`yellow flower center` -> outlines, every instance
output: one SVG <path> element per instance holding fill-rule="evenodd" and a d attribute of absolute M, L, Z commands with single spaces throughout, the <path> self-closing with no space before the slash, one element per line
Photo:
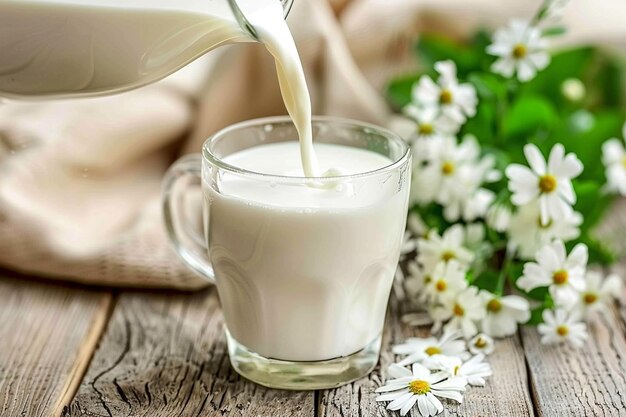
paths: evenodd
<path fill-rule="evenodd" d="M 549 219 L 547 223 L 545 224 L 542 223 L 542 220 L 540 216 L 537 220 L 537 221 L 539 228 L 543 229 L 547 229 L 551 227 L 553 222 L 552 219 Z"/>
<path fill-rule="evenodd" d="M 568 281 L 568 272 L 565 270 L 558 270 L 560 271 L 556 271 L 553 275 L 553 283 L 557 285 L 563 285 L 567 283 Z"/>
<path fill-rule="evenodd" d="M 526 45 L 520 43 L 515 45 L 512 51 L 512 54 L 515 59 L 521 59 L 525 57 L 527 55 L 528 51 Z"/>
<path fill-rule="evenodd" d="M 426 381 L 422 380 L 413 380 L 408 384 L 408 388 L 410 392 L 416 395 L 424 395 L 430 392 L 431 390 L 430 384 Z"/>
<path fill-rule="evenodd" d="M 479 337 L 474 343 L 474 345 L 475 347 L 480 349 L 484 348 L 487 344 L 487 341 L 481 337 Z"/>
<path fill-rule="evenodd" d="M 585 304 L 589 305 L 595 303 L 598 299 L 598 298 L 597 294 L 593 293 L 586 293 L 583 298 L 585 303 Z"/>
<path fill-rule="evenodd" d="M 626 157 L 625 155 L 622 159 L 622 161 L 621 161 L 624 168 L 626 168 Z"/>
<path fill-rule="evenodd" d="M 458 371 L 460 370 L 460 365 L 456 365 L 454 368 L 453 373 L 455 376 L 458 375 Z"/>
<path fill-rule="evenodd" d="M 563 325 L 556 327 L 556 331 L 558 335 L 563 337 L 568 335 L 567 334 L 569 333 L 569 329 L 567 326 Z"/>
<path fill-rule="evenodd" d="M 445 175 L 449 175 L 453 174 L 455 170 L 455 165 L 451 162 L 447 161 L 443 163 L 441 169 L 443 174 Z"/>
<path fill-rule="evenodd" d="M 418 132 L 419 134 L 428 135 L 432 134 L 434 132 L 434 128 L 432 124 L 427 123 L 423 123 L 423 124 L 418 125 Z"/>
<path fill-rule="evenodd" d="M 495 299 L 490 300 L 487 305 L 487 310 L 494 313 L 499 312 L 502 308 L 502 304 L 499 300 L 494 298 Z"/>
<path fill-rule="evenodd" d="M 446 262 L 450 261 L 451 259 L 455 259 L 456 257 L 455 253 L 452 251 L 446 251 L 442 253 L 441 258 L 443 260 Z"/>
<path fill-rule="evenodd" d="M 435 287 L 437 291 L 442 292 L 446 290 L 447 288 L 447 283 L 443 280 L 441 279 L 436 282 Z"/>
<path fill-rule="evenodd" d="M 431 346 L 427 348 L 426 348 L 424 352 L 428 355 L 431 356 L 438 354 L 439 354 L 442 352 L 440 348 L 435 346 Z"/>
<path fill-rule="evenodd" d="M 552 192 L 556 189 L 557 185 L 557 181 L 556 179 L 553 175 L 547 174 L 540 177 L 539 182 L 539 186 L 540 190 L 544 193 L 550 193 Z"/>
<path fill-rule="evenodd" d="M 453 99 L 453 97 L 452 92 L 448 89 L 442 89 L 440 95 L 439 100 L 441 104 L 448 104 L 452 103 Z"/>
<path fill-rule="evenodd" d="M 457 302 L 454 306 L 453 311 L 454 315 L 459 316 L 464 316 L 464 310 Z"/>

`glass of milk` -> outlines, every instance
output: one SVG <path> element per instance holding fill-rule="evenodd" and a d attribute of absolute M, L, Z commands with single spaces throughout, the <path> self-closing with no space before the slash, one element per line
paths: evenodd
<path fill-rule="evenodd" d="M 224 314 L 230 360 L 236 371 L 246 378 L 268 387 L 290 389 L 315 389 L 335 387 L 366 375 L 377 363 L 386 308 L 399 256 L 406 219 L 410 185 L 410 153 L 408 145 L 392 132 L 369 124 L 336 118 L 315 117 L 312 124 L 315 150 L 325 177 L 312 178 L 303 176 L 297 132 L 290 118 L 286 116 L 247 121 L 224 129 L 208 139 L 203 146 L 202 154 L 183 157 L 169 171 L 164 184 L 164 213 L 169 236 L 177 252 L 190 268 L 217 286 Z M 201 188 L 204 226 L 203 232 L 189 220 L 190 204 L 200 205 L 198 197 Z"/>

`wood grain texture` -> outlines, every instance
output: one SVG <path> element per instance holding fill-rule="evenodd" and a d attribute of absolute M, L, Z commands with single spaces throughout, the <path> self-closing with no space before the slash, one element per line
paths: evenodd
<path fill-rule="evenodd" d="M 75 398 L 65 411 L 64 416 L 131 416 L 162 417 L 231 416 L 314 417 L 314 392 L 291 392 L 266 389 L 240 378 L 230 366 L 223 329 L 223 321 L 215 289 L 212 288 L 195 294 L 180 294 L 174 295 L 127 292 L 120 296 L 106 332 Z"/>
<path fill-rule="evenodd" d="M 446 410 L 439 416 L 478 417 L 526 417 L 534 415 L 528 387 L 524 356 L 518 336 L 516 336 L 497 342 L 495 353 L 489 356 L 489 361 L 494 369 L 494 375 L 489 378 L 485 387 L 468 387 L 463 404 L 459 405 L 451 402 L 445 404 Z M 403 306 L 391 298 L 383 340 L 383 344 L 379 366 L 367 377 L 345 386 L 332 390 L 321 391 L 319 401 L 319 416 L 340 417 L 375 416 L 386 417 L 398 414 L 389 412 L 385 408 L 386 403 L 376 403 L 374 390 L 381 385 L 386 375 L 385 369 L 396 360 L 391 352 L 391 345 L 399 343 L 408 337 L 415 336 L 426 337 L 429 333 L 428 328 L 414 328 L 400 322 Z M 420 412 L 411 411 L 413 416 L 418 417 Z"/>
<path fill-rule="evenodd" d="M 76 287 L 53 285 L 20 279 L 2 277 L 0 281 L 0 416 L 48 417 L 60 415 L 64 406 L 69 403 L 83 375 L 105 325 L 112 297 L 107 291 L 92 291 Z"/>
<path fill-rule="evenodd" d="M 522 329 L 522 338 L 530 374 L 531 387 L 534 401 L 540 417 L 609 416 L 626 416 L 626 350 L 626 343 L 621 323 L 615 312 L 611 310 L 611 314 L 595 319 L 589 326 L 590 337 L 583 349 L 577 349 L 564 345 L 554 346 L 542 345 L 536 328 L 526 327 Z"/>

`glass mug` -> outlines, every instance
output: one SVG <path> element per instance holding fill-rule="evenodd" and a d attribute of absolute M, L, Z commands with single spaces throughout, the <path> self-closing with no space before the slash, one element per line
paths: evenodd
<path fill-rule="evenodd" d="M 233 153 L 266 144 L 297 140 L 298 134 L 288 116 L 246 121 L 226 128 L 207 139 L 202 148 L 202 154 L 183 157 L 171 167 L 165 179 L 163 199 L 165 222 L 169 237 L 177 253 L 192 270 L 216 285 L 223 309 L 230 361 L 235 370 L 244 377 L 265 386 L 286 389 L 315 389 L 335 387 L 367 375 L 378 361 L 386 307 L 399 257 L 406 220 L 410 185 L 411 154 L 408 145 L 394 133 L 369 124 L 335 118 L 313 117 L 314 142 L 346 146 L 377 153 L 389 158 L 389 164 L 373 171 L 344 176 L 317 178 L 272 175 L 240 169 L 223 160 Z M 191 200 L 191 186 L 202 187 L 204 231 L 185 218 Z M 319 204 L 317 197 L 333 199 L 331 208 Z"/>

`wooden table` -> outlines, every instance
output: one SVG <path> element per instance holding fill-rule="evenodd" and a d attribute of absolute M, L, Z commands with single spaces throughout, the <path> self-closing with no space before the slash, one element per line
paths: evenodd
<path fill-rule="evenodd" d="M 292 392 L 266 389 L 242 379 L 230 368 L 223 331 L 223 319 L 214 287 L 195 293 L 148 292 L 98 289 L 39 281 L 0 271 L 0 417 L 97 416 L 111 417 L 124 416 L 168 417 L 225 416 L 317 417 L 397 416 L 375 401 L 375 390 L 382 382 L 381 372 L 394 360 L 389 346 L 413 335 L 427 335 L 428 329 L 405 326 L 399 319 L 407 308 L 392 299 L 387 316 L 380 364 L 368 377 L 337 389 L 312 392 Z M 495 372 L 484 388 L 470 387 L 461 406 L 448 406 L 442 416 L 487 417 L 568 416 L 626 416 L 626 306 L 616 306 L 608 317 L 597 319 L 590 328 L 591 339 L 583 349 L 577 350 L 565 346 L 557 348 L 541 345 L 535 328 L 523 328 L 517 335 L 497 342 L 496 351 L 488 358 Z M 626 230 L 626 216 L 620 215 L 624 222 L 617 227 L 607 226 L 604 231 L 621 244 L 620 252 L 626 255 L 626 240 L 620 230 Z M 621 275 L 626 278 L 626 267 L 621 267 Z"/>

